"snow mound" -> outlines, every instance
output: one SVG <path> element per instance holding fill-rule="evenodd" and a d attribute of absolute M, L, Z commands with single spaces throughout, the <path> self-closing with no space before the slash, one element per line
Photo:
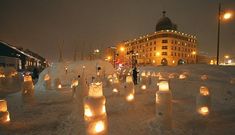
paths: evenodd
<path fill-rule="evenodd" d="M 96 76 L 97 72 L 97 68 L 100 67 L 100 74 L 104 76 L 106 76 L 114 73 L 115 71 L 112 65 L 112 64 L 109 63 L 101 60 L 96 60 L 92 61 L 82 61 L 66 63 L 53 63 L 52 66 L 48 67 L 45 69 L 40 73 L 38 81 L 35 86 L 35 89 L 44 90 L 45 88 L 45 84 L 44 77 L 48 74 L 51 80 L 52 86 L 53 88 L 53 84 L 54 80 L 59 79 L 64 86 L 70 86 L 71 83 L 74 78 L 77 78 L 78 75 L 82 75 L 83 69 L 88 81 L 91 80 L 92 76 Z"/>

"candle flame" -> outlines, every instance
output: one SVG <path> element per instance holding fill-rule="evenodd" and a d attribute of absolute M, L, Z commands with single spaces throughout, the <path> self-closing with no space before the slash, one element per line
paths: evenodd
<path fill-rule="evenodd" d="M 134 95 L 133 94 L 129 94 L 126 98 L 127 101 L 132 101 L 134 99 Z"/>
<path fill-rule="evenodd" d="M 209 108 L 205 106 L 203 107 L 202 107 L 198 110 L 199 114 L 203 115 L 204 116 L 209 114 Z"/>
<path fill-rule="evenodd" d="M 94 129 L 95 133 L 99 133 L 103 131 L 105 129 L 105 125 L 103 121 L 99 121 L 95 124 Z"/>

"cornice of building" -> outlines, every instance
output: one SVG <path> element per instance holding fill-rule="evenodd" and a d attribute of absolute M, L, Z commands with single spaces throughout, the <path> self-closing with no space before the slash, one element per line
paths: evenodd
<path fill-rule="evenodd" d="M 182 32 L 174 30 L 162 30 L 160 31 L 159 31 L 152 33 L 140 36 L 137 38 L 132 39 L 130 40 L 126 40 L 121 42 L 122 44 L 125 43 L 123 44 L 128 44 L 134 42 L 144 39 L 146 39 L 148 42 L 148 38 L 154 36 L 154 35 L 167 34 L 173 34 L 184 37 L 189 38 L 195 40 L 197 40 L 197 37 L 195 35 L 189 34 Z"/>

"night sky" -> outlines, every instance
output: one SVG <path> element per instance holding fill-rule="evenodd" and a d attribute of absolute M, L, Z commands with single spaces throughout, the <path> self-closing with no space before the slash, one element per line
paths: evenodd
<path fill-rule="evenodd" d="M 84 49 L 85 51 L 97 48 L 103 48 L 109 46 L 114 46 L 116 42 L 135 38 L 150 33 L 154 32 L 157 21 L 161 18 L 163 9 L 167 11 L 167 15 L 172 21 L 178 25 L 178 30 L 189 34 L 193 34 L 197 36 L 199 44 L 199 51 L 207 52 L 210 55 L 216 55 L 217 29 L 217 23 L 218 1 L 214 0 L 0 0 L 0 40 L 16 46 L 27 48 L 38 53 L 51 61 L 58 60 L 58 46 L 63 44 L 63 54 L 66 59 L 72 59 L 75 47 L 79 50 Z M 235 56 L 235 14 L 232 19 L 221 24 L 221 55 L 226 53 Z M 227 9 L 235 11 L 235 0 L 221 0 L 223 10 Z"/>

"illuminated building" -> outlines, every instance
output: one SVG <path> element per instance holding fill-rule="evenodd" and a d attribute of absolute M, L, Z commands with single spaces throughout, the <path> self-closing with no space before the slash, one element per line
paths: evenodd
<path fill-rule="evenodd" d="M 119 51 L 117 59 L 121 63 L 134 66 L 135 65 L 143 65 L 147 64 L 158 65 L 170 65 L 175 66 L 173 65 L 188 64 L 192 64 L 196 63 L 197 49 L 197 41 L 196 36 L 177 31 L 177 26 L 166 16 L 166 12 L 164 10 L 162 18 L 158 22 L 156 26 L 155 32 L 150 34 L 144 35 L 137 38 L 122 42 L 117 44 L 117 48 L 123 47 L 126 49 L 121 49 L 122 53 Z"/>

